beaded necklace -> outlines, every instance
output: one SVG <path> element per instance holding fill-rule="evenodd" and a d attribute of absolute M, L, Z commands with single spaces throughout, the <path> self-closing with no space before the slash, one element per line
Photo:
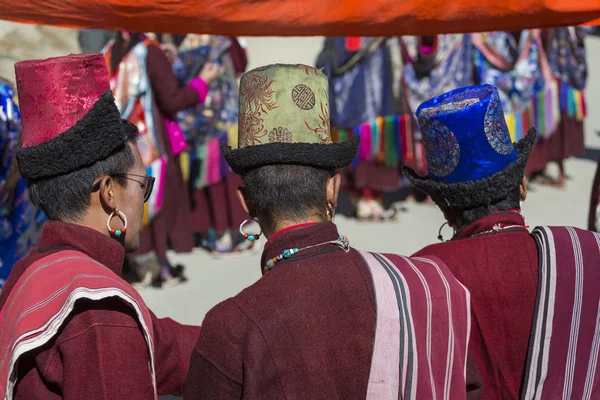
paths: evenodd
<path fill-rule="evenodd" d="M 264 273 L 269 271 L 274 268 L 277 263 L 283 260 L 291 258 L 294 255 L 302 251 L 313 248 L 329 244 L 335 245 L 339 247 L 347 253 L 348 253 L 350 249 L 348 237 L 344 236 L 340 236 L 335 240 L 329 241 L 313 245 L 308 246 L 301 248 L 293 248 L 284 250 L 281 254 L 276 257 L 269 259 L 263 269 Z"/>
<path fill-rule="evenodd" d="M 528 230 L 530 226 L 524 225 L 513 225 L 499 224 L 495 224 L 492 229 L 487 231 L 481 232 L 477 234 L 472 235 L 469 237 L 475 237 L 492 233 L 493 234 L 503 231 L 511 229 L 515 229 L 520 228 L 518 229 Z"/>

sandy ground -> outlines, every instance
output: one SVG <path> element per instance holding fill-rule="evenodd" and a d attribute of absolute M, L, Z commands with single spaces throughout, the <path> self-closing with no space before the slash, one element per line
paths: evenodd
<path fill-rule="evenodd" d="M 186 265 L 190 283 L 163 290 L 145 289 L 141 291 L 150 308 L 160 316 L 168 316 L 186 324 L 200 324 L 206 312 L 216 304 L 234 295 L 260 278 L 259 253 L 242 258 L 222 260 L 214 259 L 202 252 L 188 255 L 173 255 L 173 259 Z M 443 221 L 442 214 L 433 206 L 405 202 L 401 206 L 406 209 L 398 223 L 384 225 L 360 224 L 353 220 L 340 217 L 336 219 L 340 232 L 348 237 L 354 247 L 366 250 L 411 254 L 426 245 L 436 241 L 438 230 Z M 572 225 L 586 228 L 591 184 L 595 170 L 595 162 L 587 159 L 572 159 L 566 165 L 568 174 L 573 177 L 565 190 L 537 187 L 531 191 L 523 208 L 528 224 L 533 227 L 540 224 L 555 225 Z M 272 63 L 313 63 L 323 38 L 249 38 L 248 43 L 251 67 Z M 600 140 L 595 132 L 595 128 L 600 128 L 600 114 L 595 112 L 600 105 L 600 40 L 590 39 L 588 45 L 588 54 L 591 59 L 590 83 L 588 87 L 588 99 L 587 144 L 590 150 L 588 157 L 595 159 L 596 150 L 600 151 Z"/>

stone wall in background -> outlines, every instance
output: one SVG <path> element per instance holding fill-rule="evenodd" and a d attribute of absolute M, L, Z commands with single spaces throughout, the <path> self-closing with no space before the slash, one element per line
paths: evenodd
<path fill-rule="evenodd" d="M 77 36 L 77 30 L 64 28 L 23 24 L 5 21 L 0 21 L 0 76 L 14 83 L 14 64 L 19 61 L 26 59 L 40 59 L 80 52 Z"/>

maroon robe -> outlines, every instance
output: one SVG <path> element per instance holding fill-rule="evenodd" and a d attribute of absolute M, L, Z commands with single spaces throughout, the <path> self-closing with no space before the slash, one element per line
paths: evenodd
<path fill-rule="evenodd" d="M 192 190 L 193 196 L 192 200 L 193 206 L 191 221 L 195 233 L 203 233 L 208 232 L 212 227 L 219 235 L 228 230 L 237 230 L 240 225 L 247 217 L 241 205 L 237 196 L 237 188 L 243 184 L 239 176 L 229 172 L 222 181 L 201 189 Z"/>
<path fill-rule="evenodd" d="M 539 271 L 539 286 L 531 332 L 526 372 L 523 384 L 523 399 L 539 399 L 543 400 L 566 399 L 598 399 L 600 395 L 600 377 L 598 359 L 600 355 L 600 266 L 600 234 L 572 227 L 537 227 L 532 234 L 536 241 L 540 256 Z"/>
<path fill-rule="evenodd" d="M 301 398 L 312 399 L 357 399 L 366 397 L 372 356 L 376 314 L 373 284 L 368 267 L 358 251 L 352 249 L 347 254 L 334 245 L 326 245 L 302 251 L 289 260 L 277 265 L 257 282 L 236 296 L 218 305 L 207 314 L 199 340 L 193 353 L 189 372 L 184 391 L 184 399 L 232 399 L 236 398 L 261 399 Z M 327 222 L 287 229 L 271 237 L 265 247 L 260 265 L 292 246 L 299 248 L 338 239 L 339 235 L 334 223 Z M 476 370 L 467 367 L 468 399 L 479 398 L 480 387 Z"/>
<path fill-rule="evenodd" d="M 579 121 L 574 117 L 569 116 L 566 112 L 561 112 L 561 121 L 557 132 L 548 138 L 549 145 L 548 154 L 549 161 L 561 161 L 573 157 L 581 157 L 585 152 L 584 121 Z"/>
<path fill-rule="evenodd" d="M 40 349 L 33 350 L 19 359 L 15 400 L 46 399 L 153 399 L 153 392 L 147 346 L 134 311 L 118 298 L 98 301 L 82 300 L 77 302 L 68 322 L 48 344 Z M 7 298 L 18 279 L 32 263 L 59 250 L 75 250 L 90 256 L 116 273 L 120 272 L 124 257 L 124 249 L 118 242 L 91 229 L 82 226 L 53 221 L 45 223 L 38 247 L 15 265 L 0 296 L 0 310 L 4 307 Z M 159 319 L 151 313 L 153 323 L 156 375 L 157 387 L 160 394 L 180 395 L 190 356 L 199 334 L 200 327 L 183 326 L 170 319 Z"/>
<path fill-rule="evenodd" d="M 483 382 L 483 399 L 518 399 L 520 395 L 520 387 L 524 372 L 537 293 L 538 273 L 538 253 L 535 241 L 526 229 L 519 228 L 494 234 L 485 232 L 492 230 L 494 224 L 524 225 L 523 217 L 513 212 L 505 212 L 486 217 L 464 228 L 454 240 L 429 246 L 414 254 L 420 256 L 436 256 L 444 262 L 454 274 L 471 292 L 472 324 L 470 351 L 471 356 L 481 374 Z"/>

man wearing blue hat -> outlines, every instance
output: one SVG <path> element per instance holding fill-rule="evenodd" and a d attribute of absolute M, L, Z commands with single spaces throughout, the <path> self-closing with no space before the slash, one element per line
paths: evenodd
<path fill-rule="evenodd" d="M 405 174 L 415 186 L 429 194 L 443 212 L 446 222 L 454 231 L 453 237 L 446 241 L 439 232 L 440 243 L 429 246 L 418 252 L 415 256 L 436 256 L 446 263 L 455 275 L 471 291 L 472 323 L 470 350 L 484 382 L 483 399 L 518 399 L 592 398 L 598 395 L 597 361 L 600 345 L 600 236 L 591 232 L 569 227 L 538 227 L 530 233 L 521 212 L 520 202 L 525 200 L 527 193 L 523 172 L 537 134 L 533 128 L 523 140 L 512 144 L 497 89 L 489 84 L 454 90 L 423 103 L 416 111 L 425 144 L 429 176 L 423 179 L 406 167 Z"/>

